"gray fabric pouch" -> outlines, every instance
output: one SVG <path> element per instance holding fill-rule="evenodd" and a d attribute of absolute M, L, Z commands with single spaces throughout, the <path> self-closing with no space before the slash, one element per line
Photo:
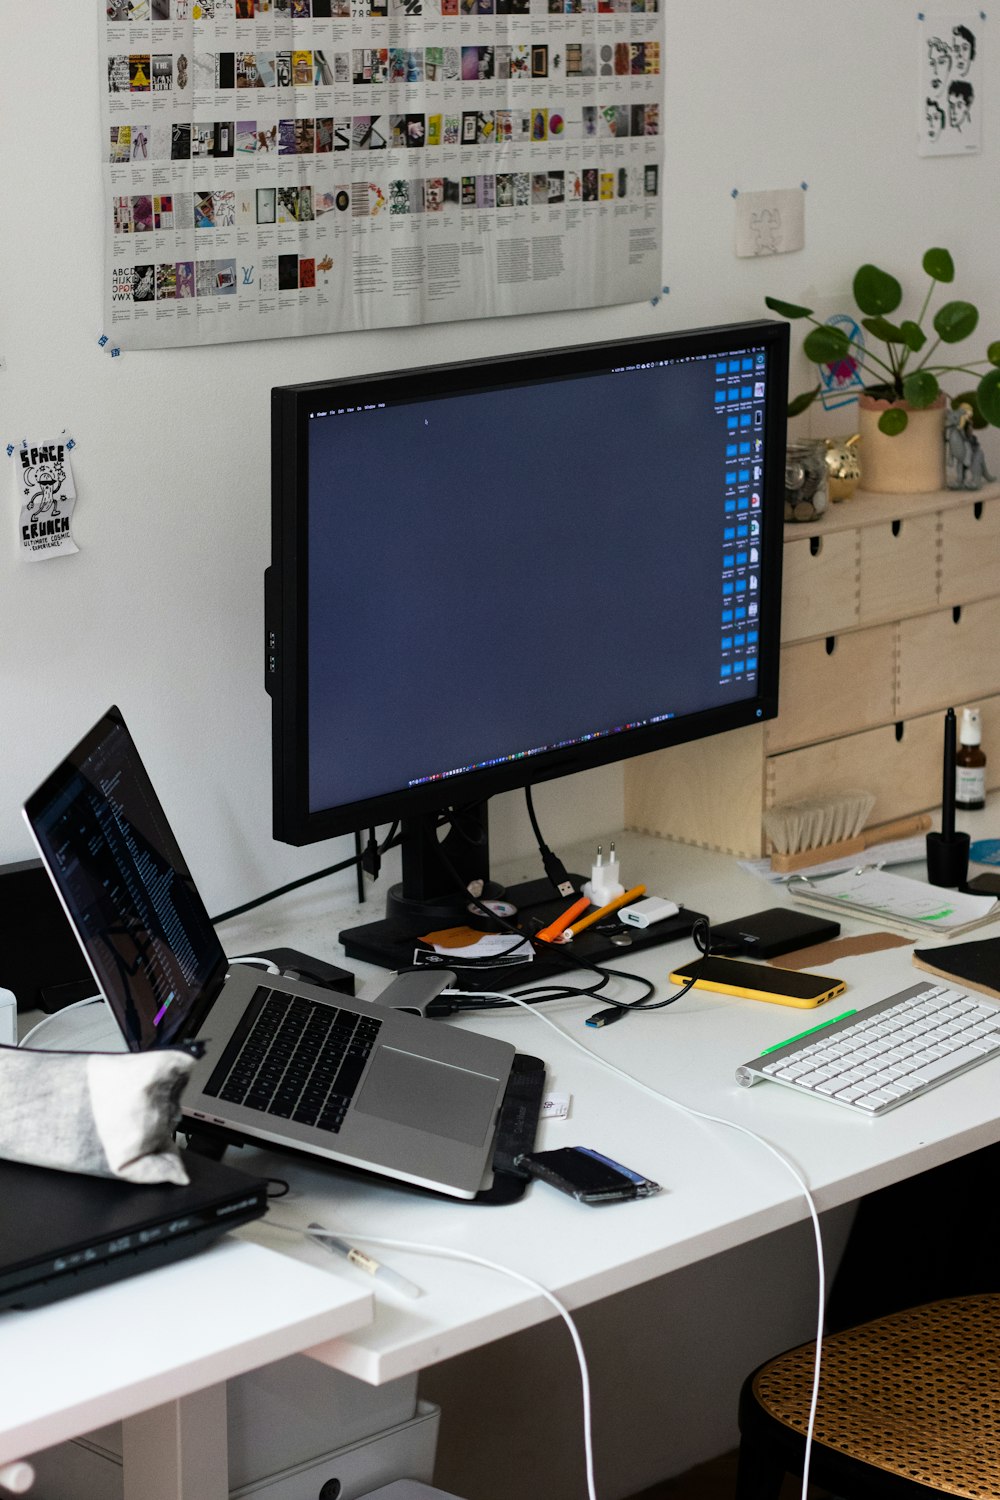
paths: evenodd
<path fill-rule="evenodd" d="M 0 1158 L 86 1174 L 120 1178 L 135 1183 L 189 1182 L 173 1133 L 181 1120 L 179 1100 L 195 1060 L 179 1049 L 124 1054 L 56 1052 L 0 1047 Z"/>

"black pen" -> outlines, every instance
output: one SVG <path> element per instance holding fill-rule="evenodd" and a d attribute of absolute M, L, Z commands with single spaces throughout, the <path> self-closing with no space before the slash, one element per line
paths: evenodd
<path fill-rule="evenodd" d="M 941 829 L 942 839 L 952 839 L 955 832 L 956 753 L 956 715 L 953 707 L 948 707 L 945 717 L 944 738 Z"/>

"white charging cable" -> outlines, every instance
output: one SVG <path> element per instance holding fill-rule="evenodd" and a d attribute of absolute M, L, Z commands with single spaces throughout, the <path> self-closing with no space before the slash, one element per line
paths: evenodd
<path fill-rule="evenodd" d="M 24 1049 L 40 1031 L 51 1023 L 73 1010 L 96 1004 L 104 1004 L 102 995 L 96 995 L 83 998 L 67 1005 L 52 1013 L 46 1015 L 30 1029 L 17 1045 Z"/>
<path fill-rule="evenodd" d="M 258 967 L 270 974 L 277 975 L 281 972 L 278 966 L 270 959 L 252 954 L 233 957 L 228 959 L 228 963 Z"/>
<path fill-rule="evenodd" d="M 457 998 L 494 998 L 516 1003 L 587 1056 L 634 1087 L 690 1117 L 732 1129 L 763 1147 L 792 1175 L 807 1204 L 814 1231 L 819 1283 L 815 1366 L 806 1437 L 801 1496 L 806 1500 L 820 1376 L 826 1273 L 818 1211 L 806 1181 L 792 1161 L 770 1141 L 741 1124 L 685 1105 L 603 1058 L 526 1001 L 505 992 L 466 992 L 450 989 L 442 993 Z M 589 1500 L 597 1500 L 593 1453 L 592 1410 L 589 1370 L 578 1330 L 569 1310 L 544 1284 L 504 1264 L 458 1249 L 386 1237 L 340 1228 L 336 1235 L 350 1241 L 359 1240 L 374 1246 L 437 1256 L 475 1264 L 507 1276 L 532 1289 L 555 1309 L 570 1333 L 580 1372 L 584 1437 L 584 1456 Z M 268 1226 L 309 1238 L 315 1230 L 266 1218 Z"/>
<path fill-rule="evenodd" d="M 35 1478 L 35 1471 L 29 1463 L 24 1461 L 15 1462 L 0 1466 L 0 1488 L 17 1495 L 26 1493 L 31 1489 Z"/>
<path fill-rule="evenodd" d="M 23 1048 L 45 1027 L 58 1018 L 75 1009 L 103 1002 L 103 996 L 97 995 L 83 998 L 63 1007 L 59 1010 L 45 1016 L 32 1027 L 20 1041 L 18 1045 Z M 269 959 L 253 955 L 244 955 L 228 959 L 229 964 L 240 964 L 259 967 L 268 973 L 276 975 L 280 973 L 278 966 Z"/>
<path fill-rule="evenodd" d="M 633 1086 L 689 1117 L 725 1127 L 747 1137 L 762 1147 L 791 1174 L 806 1203 L 813 1226 L 818 1274 L 818 1304 L 815 1343 L 814 1372 L 806 1432 L 801 1490 L 802 1500 L 806 1500 L 821 1374 L 822 1343 L 826 1295 L 826 1270 L 818 1210 L 805 1178 L 789 1157 L 770 1141 L 742 1124 L 684 1104 L 626 1071 L 591 1049 L 528 1002 L 513 994 L 504 992 L 466 992 L 448 988 L 442 994 L 452 998 L 499 999 L 516 1004 L 547 1026 L 589 1058 Z"/>
<path fill-rule="evenodd" d="M 543 1284 L 523 1273 L 499 1262 L 462 1250 L 419 1242 L 376 1236 L 363 1232 L 338 1229 L 337 1235 L 349 1240 L 362 1240 L 367 1244 L 392 1249 L 397 1249 L 475 1264 L 507 1276 L 530 1288 L 550 1304 L 567 1327 L 572 1341 L 580 1373 L 584 1432 L 584 1457 L 589 1500 L 597 1500 L 593 1455 L 591 1392 L 589 1371 L 580 1335 L 570 1312 L 563 1302 Z M 306 1238 L 316 1231 L 274 1220 L 268 1217 L 265 1221 L 268 1226 L 299 1234 Z"/>

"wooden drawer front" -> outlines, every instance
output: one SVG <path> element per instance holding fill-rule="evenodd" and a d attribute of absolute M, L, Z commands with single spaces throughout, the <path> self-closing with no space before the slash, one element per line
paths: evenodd
<path fill-rule="evenodd" d="M 1000 499 L 977 503 L 971 496 L 969 503 L 956 510 L 946 512 L 942 515 L 940 604 L 960 604 L 994 595 L 1000 590 Z"/>
<path fill-rule="evenodd" d="M 815 539 L 819 547 L 813 556 L 810 538 L 785 541 L 783 555 L 782 641 L 789 641 L 834 633 L 858 624 L 858 533 L 852 530 L 828 534 Z"/>
<path fill-rule="evenodd" d="M 786 646 L 781 649 L 779 717 L 765 724 L 765 745 L 769 754 L 889 722 L 895 717 L 895 627 L 888 625 Z"/>
<path fill-rule="evenodd" d="M 991 600 L 975 603 L 956 611 L 950 609 L 900 622 L 899 635 L 897 718 L 908 718 L 932 709 L 971 703 L 984 696 L 1000 692 L 1000 602 Z"/>
<path fill-rule="evenodd" d="M 904 724 L 902 740 L 897 740 L 895 724 L 773 756 L 767 760 L 767 807 L 808 799 L 821 799 L 826 794 L 862 788 L 875 794 L 877 800 L 867 822 L 875 824 L 939 805 L 941 799 L 942 721 L 937 713 Z"/>
<path fill-rule="evenodd" d="M 896 619 L 914 610 L 933 608 L 938 601 L 937 586 L 939 523 L 937 514 L 925 514 L 863 528 L 860 533 L 860 564 L 859 619 L 862 624 Z"/>

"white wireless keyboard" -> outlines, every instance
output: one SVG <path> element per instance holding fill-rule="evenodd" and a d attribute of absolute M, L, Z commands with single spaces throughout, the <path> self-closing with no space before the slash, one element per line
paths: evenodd
<path fill-rule="evenodd" d="M 760 1081 L 779 1082 L 871 1116 L 880 1115 L 1000 1053 L 1000 1005 L 932 982 L 905 989 L 859 1012 L 763 1054 L 737 1069 L 736 1080 L 747 1088 Z"/>

